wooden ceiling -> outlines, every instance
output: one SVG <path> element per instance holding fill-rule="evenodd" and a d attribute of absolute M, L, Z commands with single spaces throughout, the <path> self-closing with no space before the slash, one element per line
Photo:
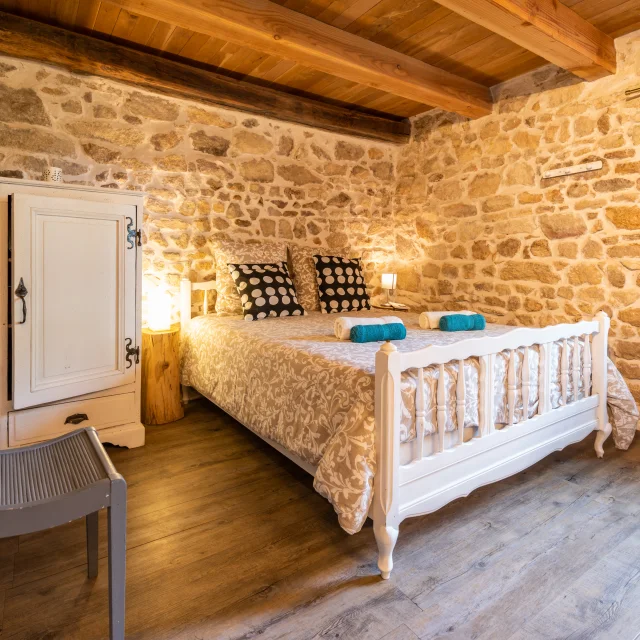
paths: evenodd
<path fill-rule="evenodd" d="M 356 109 L 384 114 L 391 118 L 405 118 L 428 110 L 432 106 L 423 99 L 415 100 L 362 83 L 341 77 L 282 56 L 215 37 L 212 30 L 207 31 L 196 14 L 187 29 L 184 22 L 158 19 L 155 15 L 173 15 L 171 11 L 163 12 L 160 0 L 0 0 L 0 10 L 153 53 L 291 94 L 348 106 Z M 455 5 L 474 5 L 471 0 L 295 0 L 272 0 L 275 4 L 419 61 L 451 73 L 465 81 L 488 87 L 546 64 L 546 60 L 508 39 L 463 16 L 470 13 Z M 604 34 L 616 37 L 640 28 L 640 0 L 563 0 L 563 4 Z M 477 6 L 488 3 L 498 4 L 497 0 L 478 0 Z M 164 5 L 181 5 L 180 0 L 169 0 Z M 521 20 L 518 27 L 531 25 Z"/>

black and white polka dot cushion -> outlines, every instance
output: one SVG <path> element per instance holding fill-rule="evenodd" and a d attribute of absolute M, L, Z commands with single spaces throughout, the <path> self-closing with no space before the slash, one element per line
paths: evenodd
<path fill-rule="evenodd" d="M 334 313 L 370 309 L 370 303 L 365 284 L 358 259 L 350 259 L 332 256 L 314 255 L 320 305 L 323 313 Z"/>
<path fill-rule="evenodd" d="M 264 264 L 228 264 L 229 271 L 239 294 L 245 320 L 259 320 L 269 317 L 297 316 L 305 315 L 304 309 L 298 302 L 295 288 L 289 274 L 286 263 L 282 262 Z"/>

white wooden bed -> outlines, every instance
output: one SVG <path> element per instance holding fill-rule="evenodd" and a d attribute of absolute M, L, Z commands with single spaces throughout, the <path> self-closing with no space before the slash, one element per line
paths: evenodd
<path fill-rule="evenodd" d="M 430 513 L 484 485 L 511 476 L 532 465 L 552 452 L 579 441 L 596 430 L 595 450 L 599 458 L 603 456 L 603 443 L 612 431 L 607 416 L 607 340 L 610 318 L 601 311 L 594 320 L 539 328 L 516 328 L 500 336 L 463 339 L 449 346 L 433 345 L 415 351 L 401 352 L 390 342 L 384 343 L 377 352 L 375 366 L 375 412 L 377 469 L 374 482 L 374 496 L 370 514 L 379 551 L 378 566 L 384 579 L 388 578 L 393 567 L 392 556 L 401 522 L 406 518 Z M 445 387 L 444 364 L 459 361 L 456 395 L 457 424 L 464 424 L 465 400 L 465 378 L 463 361 L 478 357 L 480 364 L 479 391 L 480 424 L 473 439 L 463 442 L 463 429 L 445 433 Z M 521 385 L 523 406 L 528 406 L 530 386 L 528 361 L 530 350 L 535 344 L 540 355 L 538 412 L 536 416 L 513 423 L 516 400 L 516 350 L 524 349 Z M 418 373 L 415 414 L 417 438 L 401 444 L 400 432 L 401 408 L 401 373 L 414 368 Z M 497 430 L 493 423 L 493 381 L 495 356 L 508 350 L 507 389 L 508 420 L 505 427 Z M 437 429 L 435 433 L 425 433 L 424 369 L 434 365 L 440 367 L 437 389 Z M 551 407 L 551 345 L 558 340 L 561 344 L 561 379 L 562 406 Z M 192 290 L 212 290 L 215 283 L 192 283 L 184 278 L 181 284 L 181 323 L 184 332 L 192 318 Z M 314 468 L 284 447 L 258 433 L 264 440 L 313 475 Z M 566 403 L 570 381 L 574 389 L 583 389 L 579 399 Z M 573 344 L 571 363 L 568 357 L 570 340 Z M 578 349 L 579 340 L 584 340 L 584 348 Z"/>

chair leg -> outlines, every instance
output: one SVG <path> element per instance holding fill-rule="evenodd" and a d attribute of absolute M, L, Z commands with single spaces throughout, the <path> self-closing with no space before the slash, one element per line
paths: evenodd
<path fill-rule="evenodd" d="M 95 578 L 98 574 L 98 558 L 99 536 L 99 511 L 86 515 L 86 537 L 87 553 L 88 575 L 89 578 Z"/>
<path fill-rule="evenodd" d="M 125 618 L 125 596 L 126 562 L 126 484 L 123 479 L 113 480 L 111 486 L 111 505 L 108 509 L 109 549 L 109 588 L 110 610 L 110 640 L 124 640 Z"/>

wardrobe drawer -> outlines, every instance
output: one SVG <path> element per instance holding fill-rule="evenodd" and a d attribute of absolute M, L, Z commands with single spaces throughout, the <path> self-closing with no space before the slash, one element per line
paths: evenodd
<path fill-rule="evenodd" d="M 97 430 L 136 421 L 135 402 L 135 392 L 89 399 L 9 412 L 9 446 L 19 446 L 54 438 L 79 428 L 92 426 Z"/>

